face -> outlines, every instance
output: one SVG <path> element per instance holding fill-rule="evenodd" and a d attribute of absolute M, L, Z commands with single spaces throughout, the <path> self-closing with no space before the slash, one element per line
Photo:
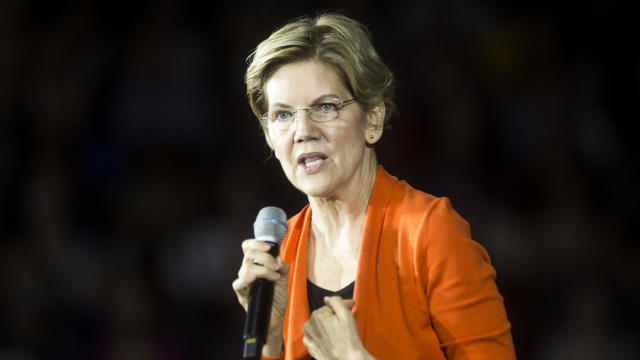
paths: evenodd
<path fill-rule="evenodd" d="M 329 198 L 339 196 L 340 192 L 352 187 L 354 181 L 360 181 L 366 156 L 370 156 L 373 150 L 367 147 L 366 142 L 368 117 L 363 111 L 359 103 L 355 102 L 340 109 L 336 119 L 321 123 L 311 120 L 304 110 L 298 111 L 292 124 L 287 130 L 280 130 L 267 126 L 267 133 L 270 143 L 286 175 L 292 184 L 309 196 Z M 312 61 L 305 61 L 285 65 L 278 69 L 267 82 L 265 88 L 270 112 L 276 109 L 293 110 L 325 102 L 335 102 L 353 99 L 352 95 L 343 84 L 335 70 L 321 63 Z"/>

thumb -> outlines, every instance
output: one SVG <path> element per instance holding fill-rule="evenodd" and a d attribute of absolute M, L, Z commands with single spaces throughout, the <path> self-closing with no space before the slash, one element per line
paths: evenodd
<path fill-rule="evenodd" d="M 283 275 L 288 275 L 289 270 L 289 266 L 282 258 L 278 256 L 276 260 L 280 268 L 280 270 L 279 272 Z"/>
<path fill-rule="evenodd" d="M 336 315 L 343 323 L 347 323 L 349 318 L 353 316 L 350 309 L 354 305 L 351 305 L 338 296 L 333 296 L 331 297 L 325 297 L 324 299 L 325 303 Z M 354 304 L 356 303 L 352 300 L 351 300 Z"/>
<path fill-rule="evenodd" d="M 346 299 L 348 300 L 343 300 L 343 304 L 349 309 L 352 310 L 355 305 L 355 300 L 351 299 Z"/>

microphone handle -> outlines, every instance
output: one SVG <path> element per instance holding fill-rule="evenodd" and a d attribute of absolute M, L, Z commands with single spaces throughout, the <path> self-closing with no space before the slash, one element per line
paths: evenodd
<path fill-rule="evenodd" d="M 274 282 L 263 278 L 259 278 L 254 281 L 251 287 L 248 300 L 247 316 L 245 320 L 245 326 L 243 334 L 243 359 L 248 360 L 258 360 L 261 358 L 262 348 L 266 341 L 270 319 L 274 290 Z M 268 251 L 272 256 L 277 257 L 279 250 L 279 244 L 266 241 L 272 248 Z"/>

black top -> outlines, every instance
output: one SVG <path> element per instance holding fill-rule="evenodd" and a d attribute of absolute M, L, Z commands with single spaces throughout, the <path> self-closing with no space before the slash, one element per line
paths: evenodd
<path fill-rule="evenodd" d="M 338 295 L 344 299 L 352 299 L 353 297 L 354 287 L 355 281 L 351 283 L 342 289 L 335 291 L 330 291 L 323 288 L 319 287 L 312 282 L 307 278 L 307 289 L 309 308 L 310 312 L 311 312 L 325 305 L 324 302 L 324 297 L 329 296 L 329 297 Z"/>

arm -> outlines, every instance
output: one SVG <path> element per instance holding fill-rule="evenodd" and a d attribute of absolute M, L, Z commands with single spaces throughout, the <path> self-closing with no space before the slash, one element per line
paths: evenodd
<path fill-rule="evenodd" d="M 252 284 L 257 278 L 264 278 L 275 282 L 274 295 L 268 333 L 266 341 L 262 349 L 263 356 L 270 357 L 278 357 L 282 352 L 282 335 L 284 316 L 288 300 L 288 290 L 287 290 L 289 266 L 279 257 L 275 259 L 269 252 L 270 246 L 261 241 L 253 239 L 249 239 L 244 241 L 242 245 L 244 256 L 241 267 L 238 273 L 238 278 L 233 282 L 232 286 L 241 305 L 247 312 L 249 292 Z"/>
<path fill-rule="evenodd" d="M 428 235 L 429 239 L 426 254 L 427 301 L 434 328 L 439 338 L 443 349 L 449 359 L 516 359 L 511 336 L 509 323 L 503 301 L 495 283 L 496 274 L 490 262 L 488 254 L 483 247 L 471 239 L 468 225 L 451 207 L 447 199 L 443 199 L 428 219 Z"/>

